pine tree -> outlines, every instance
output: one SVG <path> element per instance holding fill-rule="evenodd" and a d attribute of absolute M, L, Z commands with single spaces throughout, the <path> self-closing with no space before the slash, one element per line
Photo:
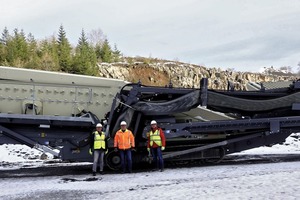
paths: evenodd
<path fill-rule="evenodd" d="M 8 27 L 5 27 L 2 33 L 2 36 L 0 40 L 0 43 L 4 45 L 7 45 L 7 43 L 10 37 L 9 32 L 7 28 Z"/>
<path fill-rule="evenodd" d="M 28 61 L 29 55 L 28 51 L 28 47 L 25 35 L 23 30 L 22 29 L 19 33 L 18 29 L 15 29 L 14 31 L 14 35 L 6 41 L 7 45 L 7 54 L 6 59 L 8 63 L 10 66 L 23 67 L 26 62 Z"/>
<path fill-rule="evenodd" d="M 5 45 L 3 45 L 0 41 L 0 65 L 4 65 L 5 61 Z"/>
<path fill-rule="evenodd" d="M 41 62 L 40 58 L 38 54 L 38 47 L 37 42 L 34 37 L 33 34 L 29 33 L 27 37 L 28 49 L 29 55 L 28 62 L 26 63 L 24 67 L 27 68 L 37 69 L 41 69 Z"/>
<path fill-rule="evenodd" d="M 57 45 L 56 41 L 55 36 L 54 36 L 49 39 L 46 39 L 41 42 L 41 45 L 39 53 L 40 54 L 39 56 L 41 60 L 41 69 L 47 70 L 50 71 L 57 71 L 60 69 L 58 55 Z"/>
<path fill-rule="evenodd" d="M 78 47 L 88 46 L 89 45 L 88 42 L 86 35 L 84 31 L 84 29 L 82 29 L 81 36 L 79 39 L 78 43 Z"/>
<path fill-rule="evenodd" d="M 94 48 L 94 49 L 96 56 L 97 62 L 102 62 L 101 53 L 101 44 L 96 44 Z"/>
<path fill-rule="evenodd" d="M 76 54 L 75 56 L 72 70 L 74 70 L 71 72 L 78 74 L 93 75 L 97 75 L 97 67 L 96 69 L 97 60 L 95 52 L 92 46 L 88 43 L 84 30 L 83 29 L 76 48 Z"/>
<path fill-rule="evenodd" d="M 122 55 L 121 56 L 121 51 L 119 51 L 116 44 L 114 44 L 113 57 L 113 61 L 115 62 L 119 62 Z"/>
<path fill-rule="evenodd" d="M 58 42 L 58 53 L 59 65 L 61 70 L 66 72 L 70 72 L 71 66 L 71 46 L 66 36 L 66 33 L 62 25 L 61 25 L 59 29 L 57 44 Z"/>
<path fill-rule="evenodd" d="M 100 57 L 102 61 L 103 62 L 107 62 L 109 63 L 113 61 L 113 54 L 111 48 L 107 39 L 106 39 L 103 44 L 100 51 Z"/>
<path fill-rule="evenodd" d="M 7 28 L 8 27 L 5 27 L 2 33 L 0 41 L 0 64 L 4 66 L 8 66 L 9 65 L 7 61 L 8 51 L 8 42 L 11 38 L 11 37 Z"/>

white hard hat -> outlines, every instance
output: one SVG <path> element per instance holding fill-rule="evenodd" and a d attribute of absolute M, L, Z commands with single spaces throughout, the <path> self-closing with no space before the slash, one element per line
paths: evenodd
<path fill-rule="evenodd" d="M 158 123 L 154 120 L 152 120 L 151 123 L 151 125 L 156 124 Z"/>
<path fill-rule="evenodd" d="M 119 124 L 122 125 L 127 125 L 126 121 L 123 121 Z"/>
<path fill-rule="evenodd" d="M 102 127 L 102 124 L 100 123 L 99 122 L 96 126 L 96 128 L 101 127 Z"/>

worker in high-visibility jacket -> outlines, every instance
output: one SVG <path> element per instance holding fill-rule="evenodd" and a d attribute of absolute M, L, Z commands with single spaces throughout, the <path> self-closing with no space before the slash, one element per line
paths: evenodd
<path fill-rule="evenodd" d="M 104 158 L 105 153 L 107 153 L 107 138 L 102 130 L 102 124 L 100 123 L 99 122 L 96 126 L 96 131 L 92 132 L 92 133 L 90 136 L 90 149 L 89 151 L 92 156 L 93 154 L 93 166 L 92 168 L 93 172 L 93 176 L 96 176 L 96 174 L 98 162 L 99 160 L 100 168 L 100 174 L 103 174 Z"/>
<path fill-rule="evenodd" d="M 151 123 L 151 129 L 147 134 L 148 141 L 147 144 L 147 150 L 152 153 L 153 160 L 156 166 L 156 169 L 161 171 L 161 173 L 164 169 L 164 162 L 162 156 L 162 151 L 164 151 L 165 150 L 166 142 L 164 133 L 162 129 L 157 126 L 157 122 L 154 120 L 152 120 Z"/>
<path fill-rule="evenodd" d="M 115 152 L 119 151 L 121 159 L 122 174 L 126 172 L 125 158 L 126 156 L 127 166 L 128 172 L 131 173 L 132 171 L 132 156 L 131 151 L 134 150 L 135 146 L 134 136 L 131 131 L 127 129 L 127 124 L 124 120 L 120 123 L 121 129 L 116 132 L 114 139 L 114 144 Z"/>

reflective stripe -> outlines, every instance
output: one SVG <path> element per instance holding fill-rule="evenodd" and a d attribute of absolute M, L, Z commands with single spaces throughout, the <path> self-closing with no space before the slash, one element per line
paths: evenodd
<path fill-rule="evenodd" d="M 120 149 L 128 149 L 132 147 L 135 147 L 134 138 L 134 137 L 131 131 L 127 129 L 124 132 L 120 129 L 121 130 L 117 131 L 114 139 L 114 147 L 118 147 Z"/>
<path fill-rule="evenodd" d="M 160 132 L 158 128 L 154 133 L 151 131 L 150 131 L 149 135 L 150 133 L 150 146 L 153 146 L 153 142 L 159 146 L 162 146 L 162 140 L 161 142 Z"/>
<path fill-rule="evenodd" d="M 99 131 L 95 131 L 94 134 L 94 149 L 105 149 L 105 134 L 103 131 L 101 135 L 97 132 Z"/>

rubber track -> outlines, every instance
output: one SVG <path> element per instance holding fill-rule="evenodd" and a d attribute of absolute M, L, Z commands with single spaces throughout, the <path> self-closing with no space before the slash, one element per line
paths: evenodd
<path fill-rule="evenodd" d="M 210 91 L 208 93 L 208 106 L 214 106 L 226 108 L 230 108 L 239 110 L 255 112 L 256 111 L 265 111 L 283 108 L 290 107 L 291 107 L 293 103 L 300 103 L 300 92 L 295 93 L 285 96 L 273 99 L 265 100 L 252 100 L 234 97 Z"/>
<path fill-rule="evenodd" d="M 199 95 L 200 97 L 200 92 L 201 91 L 198 90 L 191 92 L 176 99 L 170 101 L 164 102 L 143 102 L 141 101 L 131 106 L 136 110 L 141 112 L 145 115 L 163 115 L 176 113 L 183 112 L 187 111 L 194 107 L 198 106 L 200 104 L 200 100 Z"/>

